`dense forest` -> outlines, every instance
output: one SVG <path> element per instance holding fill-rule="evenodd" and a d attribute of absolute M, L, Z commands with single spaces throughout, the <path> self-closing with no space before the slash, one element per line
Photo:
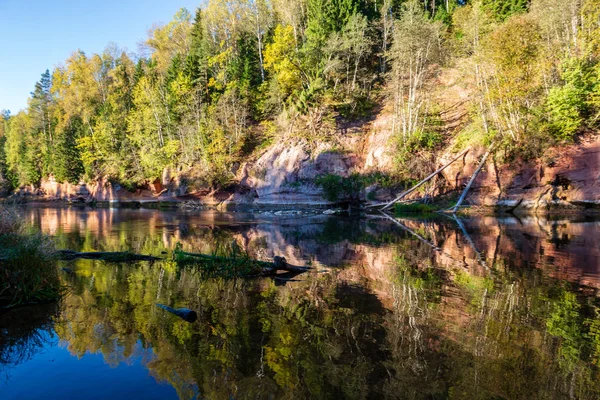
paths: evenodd
<path fill-rule="evenodd" d="M 581 134 L 597 128 L 600 123 L 600 1 L 594 0 L 210 0 L 193 14 L 182 8 L 167 25 L 153 27 L 137 53 L 130 53 L 110 44 L 102 54 L 73 53 L 63 64 L 43 73 L 33 89 L 27 108 L 13 115 L 5 110 L 0 117 L 0 184 L 14 188 L 27 184 L 37 184 L 49 174 L 62 183 L 105 178 L 133 189 L 162 176 L 164 171 L 183 171 L 202 185 L 215 187 L 229 185 L 240 162 L 253 156 L 276 141 L 291 140 L 322 141 L 335 140 L 336 125 L 367 119 L 382 111 L 391 115 L 397 165 L 392 167 L 401 174 L 408 155 L 470 144 L 501 146 L 507 163 L 515 157 L 539 157 L 546 146 L 575 139 Z M 433 95 L 439 72 L 452 67 L 469 90 L 468 121 L 450 137 L 439 127 L 441 108 Z"/>

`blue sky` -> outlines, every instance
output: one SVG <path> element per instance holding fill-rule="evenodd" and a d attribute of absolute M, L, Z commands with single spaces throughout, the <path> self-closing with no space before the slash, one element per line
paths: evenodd
<path fill-rule="evenodd" d="M 137 51 L 137 43 L 146 38 L 146 32 L 156 23 L 167 23 L 180 8 L 185 7 L 193 13 L 202 0 L 102 0 L 98 1 L 84 0 L 0 0 L 0 88 L 0 109 L 10 109 L 12 114 L 25 107 L 27 99 L 44 71 L 62 63 L 73 51 L 80 49 L 89 54 L 101 52 L 108 44 L 112 42 L 131 51 Z"/>

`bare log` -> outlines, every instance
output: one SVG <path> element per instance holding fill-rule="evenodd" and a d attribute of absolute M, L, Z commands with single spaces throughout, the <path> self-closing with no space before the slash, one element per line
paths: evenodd
<path fill-rule="evenodd" d="M 408 190 L 399 195 L 399 196 L 390 202 L 385 205 L 381 210 L 385 210 L 389 208 L 394 204 L 403 198 L 407 195 L 411 193 L 437 175 L 454 162 L 466 154 L 470 149 L 469 147 L 462 152 L 445 165 L 441 167 L 424 179 Z"/>
<path fill-rule="evenodd" d="M 78 259 L 82 259 L 99 260 L 113 262 L 123 262 L 146 261 L 154 261 L 161 260 L 161 258 L 147 255 L 143 255 L 126 252 L 78 252 L 70 250 L 57 250 L 57 259 L 68 261 Z"/>
<path fill-rule="evenodd" d="M 516 209 L 520 206 L 523 201 L 524 198 L 522 196 L 514 206 L 510 208 L 505 211 L 507 213 L 513 214 Z"/>
<path fill-rule="evenodd" d="M 472 185 L 485 164 L 486 161 L 492 150 L 493 144 L 492 144 L 481 160 L 479 165 L 461 195 L 455 206 L 451 210 L 452 213 L 456 213 L 457 210 L 460 206 L 466 197 Z"/>

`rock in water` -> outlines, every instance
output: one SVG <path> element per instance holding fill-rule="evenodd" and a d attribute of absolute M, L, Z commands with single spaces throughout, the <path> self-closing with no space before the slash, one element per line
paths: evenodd
<path fill-rule="evenodd" d="M 161 304 L 157 303 L 156 305 L 161 308 L 179 317 L 188 322 L 195 322 L 197 319 L 197 313 L 191 309 L 185 308 L 174 309 L 168 306 Z"/>

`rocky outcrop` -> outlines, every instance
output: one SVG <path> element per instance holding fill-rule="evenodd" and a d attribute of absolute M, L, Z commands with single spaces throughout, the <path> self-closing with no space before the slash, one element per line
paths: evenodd
<path fill-rule="evenodd" d="M 260 204 L 325 204 L 330 203 L 323 198 L 321 189 L 313 183 L 319 175 L 332 174 L 347 176 L 352 170 L 358 166 L 359 159 L 355 154 L 335 149 L 330 144 L 322 143 L 312 148 L 305 142 L 287 143 L 283 141 L 273 146 L 260 156 L 256 162 L 244 166 L 240 180 L 240 184 L 253 192 L 253 202 Z"/>
<path fill-rule="evenodd" d="M 580 143 L 553 148 L 543 159 L 527 162 L 513 162 L 508 165 L 501 165 L 494 160 L 488 163 L 477 179 L 468 198 L 470 203 L 475 205 L 498 206 L 528 210 L 566 208 L 600 208 L 600 134 L 583 138 Z M 462 188 L 470 178 L 484 149 L 469 152 L 463 160 L 452 165 L 444 171 L 444 176 L 451 188 Z"/>

